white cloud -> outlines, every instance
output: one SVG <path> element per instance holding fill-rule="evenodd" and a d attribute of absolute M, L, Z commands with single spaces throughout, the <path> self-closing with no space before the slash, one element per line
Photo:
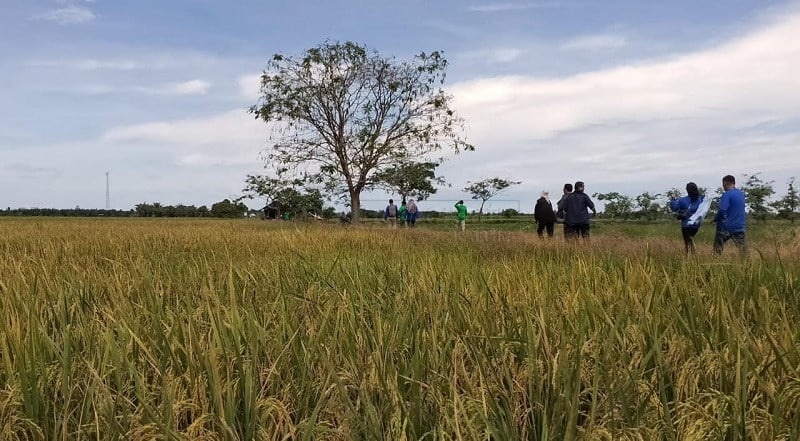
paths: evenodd
<path fill-rule="evenodd" d="M 458 157 L 460 173 L 486 175 L 498 173 L 529 181 L 535 179 L 560 181 L 567 176 L 589 176 L 598 180 L 619 182 L 691 174 L 730 172 L 736 174 L 757 171 L 796 169 L 800 158 L 800 74 L 800 14 L 791 14 L 768 26 L 713 48 L 678 56 L 554 79 L 519 76 L 486 78 L 454 84 L 449 91 L 454 94 L 456 107 L 469 123 L 469 138 L 478 148 L 477 153 Z M 783 131 L 760 129 L 763 124 L 784 125 Z"/>
<path fill-rule="evenodd" d="M 473 12 L 488 13 L 499 12 L 514 11 L 541 8 L 561 7 L 564 4 L 560 2 L 538 2 L 536 3 L 502 3 L 486 4 L 472 5 L 467 7 L 468 11 Z"/>
<path fill-rule="evenodd" d="M 147 67 L 140 62 L 132 60 L 112 59 L 103 60 L 95 59 L 81 59 L 77 60 L 31 60 L 22 64 L 26 67 L 41 68 L 66 69 L 84 71 L 116 70 L 123 71 L 142 69 Z"/>
<path fill-rule="evenodd" d="M 89 8 L 74 5 L 70 5 L 65 7 L 51 10 L 45 13 L 36 16 L 35 18 L 54 22 L 62 25 L 83 24 L 96 20 L 96 16 Z"/>
<path fill-rule="evenodd" d="M 217 115 L 201 118 L 156 122 L 126 126 L 110 129 L 99 140 L 102 144 L 115 145 L 149 145 L 168 146 L 175 154 L 177 163 L 191 166 L 215 164 L 233 165 L 238 164 L 252 164 L 257 162 L 259 152 L 267 138 L 266 126 L 263 122 L 254 120 L 243 108 Z"/>
<path fill-rule="evenodd" d="M 627 45 L 627 38 L 621 35 L 609 34 L 597 34 L 578 37 L 564 42 L 560 47 L 565 50 L 585 50 L 590 51 L 616 49 L 623 47 Z"/>
<path fill-rule="evenodd" d="M 163 91 L 167 94 L 174 95 L 206 95 L 212 84 L 206 81 L 196 79 L 188 81 L 174 84 Z"/>
<path fill-rule="evenodd" d="M 238 80 L 240 95 L 250 101 L 255 102 L 259 98 L 259 94 L 261 83 L 261 74 L 256 74 L 252 75 L 241 75 Z"/>

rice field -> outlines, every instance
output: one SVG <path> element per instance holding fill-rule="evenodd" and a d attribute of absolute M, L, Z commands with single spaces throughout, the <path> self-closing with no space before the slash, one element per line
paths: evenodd
<path fill-rule="evenodd" d="M 529 232 L 396 230 L 250 221 L 122 219 L 1 219 L 0 232 L 0 440 L 66 440 L 800 440 L 800 248 L 794 227 L 782 227 L 778 236 L 754 232 L 750 257 L 742 261 L 734 252 L 716 259 L 705 242 L 699 255 L 685 258 L 676 225 L 659 226 L 666 234 L 636 239 L 610 227 L 583 246 L 539 240 Z"/>

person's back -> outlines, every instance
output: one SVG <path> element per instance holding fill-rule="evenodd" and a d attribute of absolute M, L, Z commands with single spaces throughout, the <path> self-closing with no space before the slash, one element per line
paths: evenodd
<path fill-rule="evenodd" d="M 732 188 L 724 193 L 721 198 L 719 208 L 719 212 L 721 215 L 721 222 L 719 226 L 722 231 L 733 233 L 745 232 L 746 228 L 746 199 L 744 194 L 739 188 Z"/>
<path fill-rule="evenodd" d="M 538 222 L 549 223 L 556 223 L 556 215 L 552 208 L 550 201 L 546 197 L 541 197 L 537 202 L 534 211 L 535 220 Z"/>
<path fill-rule="evenodd" d="M 670 209 L 674 212 L 678 213 L 679 219 L 681 220 L 681 224 L 684 228 L 692 226 L 693 227 L 699 228 L 702 220 L 695 224 L 690 225 L 689 220 L 697 211 L 704 200 L 704 196 L 701 195 L 693 199 L 692 197 L 686 196 L 670 201 Z"/>
<path fill-rule="evenodd" d="M 572 225 L 589 225 L 591 217 L 587 210 L 594 209 L 594 205 L 589 196 L 582 192 L 577 191 L 565 197 L 563 201 L 563 208 L 565 223 Z"/>

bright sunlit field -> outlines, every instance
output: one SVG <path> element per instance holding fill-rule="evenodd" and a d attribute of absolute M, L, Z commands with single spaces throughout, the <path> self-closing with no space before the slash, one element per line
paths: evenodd
<path fill-rule="evenodd" d="M 1 219 L 0 230 L 0 439 L 251 440 L 295 439 L 632 440 L 800 439 L 800 246 L 794 225 L 753 225 L 750 256 L 742 260 L 732 249 L 719 258 L 710 254 L 711 229 L 708 225 L 698 239 L 699 255 L 686 258 L 676 224 L 598 224 L 591 243 L 575 245 L 537 239 L 528 224 L 471 225 L 464 235 L 446 223 L 411 230 L 246 220 L 67 219 Z"/>

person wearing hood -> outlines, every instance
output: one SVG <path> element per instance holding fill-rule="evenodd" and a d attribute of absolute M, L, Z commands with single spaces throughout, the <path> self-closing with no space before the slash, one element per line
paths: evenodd
<path fill-rule="evenodd" d="M 697 212 L 704 200 L 704 196 L 700 194 L 698 186 L 693 182 L 689 182 L 686 186 L 687 196 L 679 198 L 671 198 L 669 204 L 671 211 L 675 213 L 677 218 L 681 220 L 682 234 L 685 246 L 685 250 L 687 254 L 695 252 L 694 236 L 698 233 L 702 220 L 695 223 L 690 222 L 690 218 Z"/>
<path fill-rule="evenodd" d="M 406 217 L 406 222 L 409 227 L 414 227 L 417 219 L 419 216 L 419 211 L 414 199 L 409 199 L 407 204 Z"/>
<path fill-rule="evenodd" d="M 543 191 L 540 198 L 537 200 L 534 211 L 534 219 L 538 225 L 537 230 L 537 234 L 540 238 L 544 238 L 544 231 L 547 230 L 548 237 L 552 238 L 554 235 L 554 227 L 556 220 L 556 215 L 553 209 L 552 204 L 549 198 L 549 192 Z"/>

